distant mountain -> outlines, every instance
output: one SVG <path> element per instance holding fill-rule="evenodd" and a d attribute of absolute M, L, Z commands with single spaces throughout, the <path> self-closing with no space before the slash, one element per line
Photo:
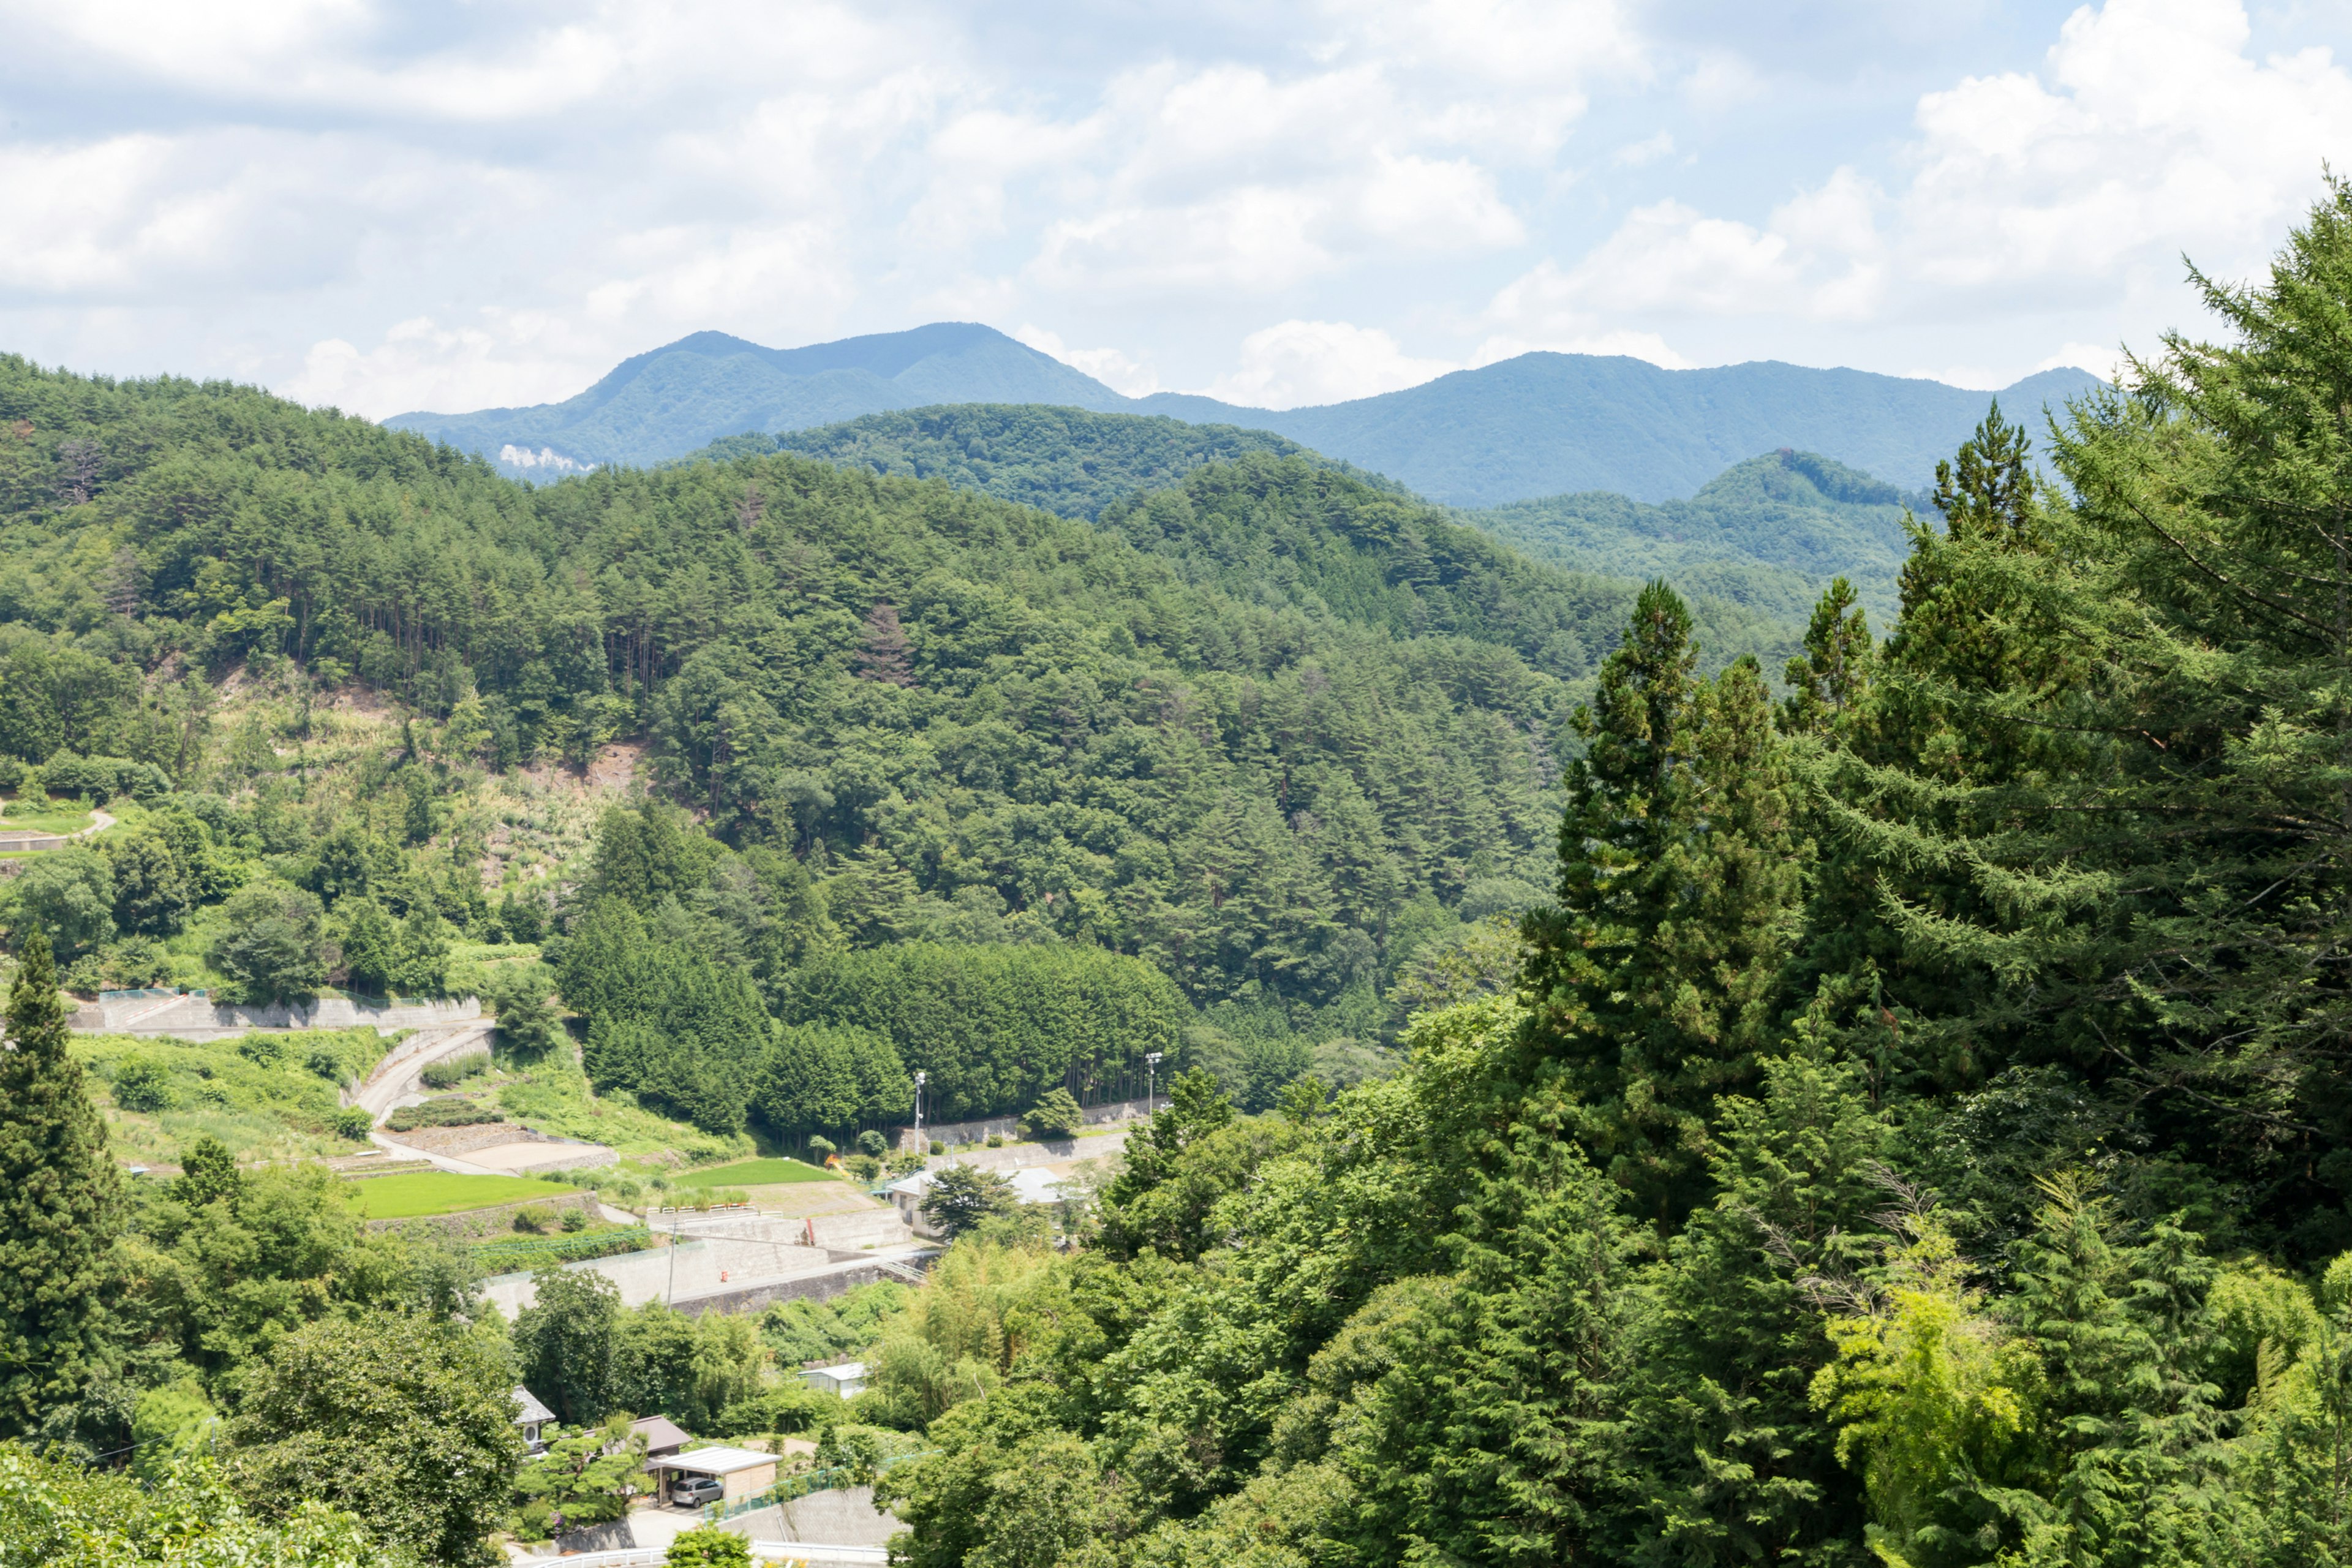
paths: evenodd
<path fill-rule="evenodd" d="M 1456 506 L 1479 507 L 1575 491 L 1611 490 L 1652 503 L 1690 495 L 1733 463 L 1780 447 L 1818 453 L 1899 485 L 1922 487 L 1981 419 L 1993 395 L 1923 380 L 1762 362 L 1704 370 L 1667 370 L 1631 358 L 1537 353 L 1381 396 L 1272 414 L 1233 408 L 1212 400 L 1161 395 L 1136 405 L 1145 411 L 1255 425 L 1389 476 L 1425 496 Z M 2042 412 L 2102 384 L 2087 372 L 2063 368 L 2029 377 L 1998 393 L 2006 413 L 2039 435 Z"/>
<path fill-rule="evenodd" d="M 1828 581 L 1842 574 L 1853 583 L 1875 628 L 1889 628 L 1897 602 L 1897 578 L 1911 548 L 1903 525 L 1906 510 L 1932 521 L 1937 516 L 1927 493 L 1904 490 L 1818 454 L 1784 449 L 1742 461 L 1717 476 L 1688 499 L 1651 505 L 1607 491 L 1564 495 L 1455 513 L 1455 517 L 1538 561 L 1574 570 L 1639 578 L 1664 576 L 1686 595 L 1719 597 L 1801 627 Z"/>
<path fill-rule="evenodd" d="M 930 404 L 1028 403 L 1150 415 L 1265 431 L 1380 474 L 1448 505 L 1476 507 L 1601 489 L 1654 503 L 1689 494 L 1742 458 L 1784 447 L 1818 453 L 1900 484 L 1921 486 L 1982 416 L 1990 395 L 1927 381 L 1767 363 L 1675 372 L 1627 358 L 1536 353 L 1393 394 L 1318 407 L 1270 412 L 1176 393 L 1134 400 L 984 325 L 940 323 L 793 350 L 772 350 L 719 332 L 702 332 L 628 361 L 579 396 L 560 404 L 459 415 L 406 414 L 386 422 L 483 454 L 516 476 L 551 478 L 598 464 L 656 465 L 737 433 L 787 433 Z M 2099 384 L 2085 372 L 2061 369 L 2028 378 L 2000 394 L 2011 414 L 2037 425 L 2041 410 Z"/>
<path fill-rule="evenodd" d="M 907 331 L 860 337 L 791 350 L 773 350 L 718 331 L 699 332 L 625 361 L 588 390 L 562 403 L 454 415 L 408 413 L 383 422 L 480 453 L 517 477 L 553 478 L 598 465 L 653 466 L 736 433 L 801 430 L 880 411 L 950 403 L 1024 403 L 1126 410 L 1130 402 L 1091 378 L 988 327 L 963 323 L 937 323 Z"/>
<path fill-rule="evenodd" d="M 1070 407 L 1028 405 L 961 404 L 871 415 L 840 424 L 781 435 L 748 434 L 725 437 L 676 462 L 723 461 L 787 451 L 888 475 L 935 479 L 1073 518 L 1095 519 L 1114 501 L 1176 485 L 1202 465 L 1256 454 L 1296 456 L 1401 494 L 1404 487 L 1320 456 L 1279 435 L 1221 425 L 1197 425 L 1165 416 L 1095 413 Z"/>

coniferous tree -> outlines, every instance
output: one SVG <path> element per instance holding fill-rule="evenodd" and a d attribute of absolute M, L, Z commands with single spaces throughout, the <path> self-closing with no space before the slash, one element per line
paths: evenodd
<path fill-rule="evenodd" d="M 107 1261 L 121 1205 L 120 1178 L 107 1150 L 106 1130 L 85 1088 L 82 1069 L 68 1053 L 68 1026 L 47 937 L 36 931 L 24 943 L 6 1012 L 7 1033 L 0 1047 L 0 1433 L 21 1434 L 39 1428 L 48 1413 L 73 1403 L 106 1363 Z"/>
<path fill-rule="evenodd" d="M 1558 1069 L 1577 1102 L 1575 1128 L 1598 1164 L 1630 1192 L 1644 1215 L 1670 1222 L 1698 1200 L 1704 1188 L 1705 1122 L 1715 1096 L 1753 1082 L 1759 1052 L 1769 1047 L 1780 965 L 1792 938 L 1801 870 L 1785 771 L 1760 671 L 1745 658 L 1707 682 L 1696 679 L 1690 616 L 1679 598 L 1662 583 L 1644 589 L 1624 642 L 1604 665 L 1594 705 L 1576 717 L 1589 751 L 1570 768 L 1557 908 L 1529 916 L 1526 984 L 1538 1004 L 1528 1027 L 1537 1072 Z"/>
<path fill-rule="evenodd" d="M 1790 692 L 1779 710 L 1781 728 L 1788 734 L 1834 733 L 1846 729 L 1869 695 L 1874 647 L 1866 617 L 1847 578 L 1836 577 L 1814 608 L 1804 639 L 1804 652 L 1785 666 L 1784 681 Z"/>
<path fill-rule="evenodd" d="M 886 601 L 877 603 L 867 616 L 856 664 L 856 673 L 864 679 L 903 687 L 914 685 L 909 644 L 894 606 Z"/>

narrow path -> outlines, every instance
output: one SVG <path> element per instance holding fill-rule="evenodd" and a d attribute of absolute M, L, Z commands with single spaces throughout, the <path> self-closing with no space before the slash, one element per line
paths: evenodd
<path fill-rule="evenodd" d="M 496 1024 L 492 1018 L 477 1018 L 452 1025 L 436 1026 L 416 1031 L 376 1064 L 352 1098 L 352 1103 L 367 1110 L 376 1124 L 381 1125 L 400 1098 L 419 1087 L 422 1070 L 428 1065 L 483 1047 Z"/>
<path fill-rule="evenodd" d="M 90 826 L 66 837 L 76 838 L 91 837 L 117 824 L 118 819 L 101 808 L 93 808 L 91 812 L 92 823 Z"/>

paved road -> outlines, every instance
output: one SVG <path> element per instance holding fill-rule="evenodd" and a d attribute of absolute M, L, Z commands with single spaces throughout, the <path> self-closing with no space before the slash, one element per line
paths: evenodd
<path fill-rule="evenodd" d="M 352 1103 L 366 1109 L 379 1126 L 388 1117 L 399 1099 L 421 1087 L 421 1071 L 431 1063 L 485 1048 L 495 1021 L 487 1017 L 417 1029 L 379 1061 L 352 1096 Z"/>

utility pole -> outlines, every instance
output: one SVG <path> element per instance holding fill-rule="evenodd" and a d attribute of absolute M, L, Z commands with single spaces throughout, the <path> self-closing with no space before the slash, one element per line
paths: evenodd
<path fill-rule="evenodd" d="M 1145 1058 L 1147 1065 L 1147 1117 L 1156 1113 L 1156 1067 L 1162 1058 L 1162 1052 L 1148 1052 Z"/>
<path fill-rule="evenodd" d="M 928 1146 L 922 1137 L 923 1095 L 927 1080 L 927 1072 L 919 1068 L 914 1075 L 915 1090 L 914 1128 L 918 1153 L 927 1152 Z"/>

